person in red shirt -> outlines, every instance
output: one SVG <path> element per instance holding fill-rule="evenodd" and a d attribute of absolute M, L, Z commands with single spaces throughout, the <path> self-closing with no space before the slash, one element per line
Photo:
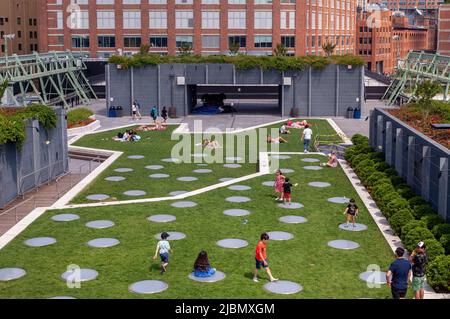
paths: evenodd
<path fill-rule="evenodd" d="M 260 240 L 257 245 L 255 250 L 255 254 L 256 268 L 254 273 L 253 280 L 254 282 L 258 282 L 258 276 L 257 278 L 258 270 L 262 268 L 261 267 L 265 269 L 269 277 L 271 282 L 279 280 L 276 278 L 274 278 L 269 268 L 266 251 L 267 240 L 269 240 L 269 236 L 266 232 L 260 235 Z"/>

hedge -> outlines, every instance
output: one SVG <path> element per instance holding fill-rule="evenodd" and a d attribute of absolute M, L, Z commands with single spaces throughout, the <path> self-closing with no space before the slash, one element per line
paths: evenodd
<path fill-rule="evenodd" d="M 428 229 L 431 230 L 437 225 L 442 224 L 444 221 L 439 215 L 435 214 L 429 214 L 431 215 L 426 215 L 421 218 L 421 220 L 425 222 Z"/>
<path fill-rule="evenodd" d="M 429 205 L 427 204 L 423 204 L 425 205 L 419 205 L 414 207 L 413 212 L 413 216 L 414 214 L 415 218 L 419 219 L 427 215 L 431 215 L 436 213 L 435 212 L 433 208 Z"/>
<path fill-rule="evenodd" d="M 366 184 L 369 186 L 373 186 L 375 183 L 384 178 L 387 178 L 387 175 L 379 171 L 376 171 L 370 175 L 366 180 Z"/>
<path fill-rule="evenodd" d="M 389 220 L 389 222 L 391 226 L 395 233 L 399 236 L 401 236 L 401 231 L 403 226 L 404 226 L 409 222 L 414 220 L 414 218 L 410 210 L 408 209 L 403 209 L 393 214 Z"/>
<path fill-rule="evenodd" d="M 402 240 L 404 237 L 404 235 L 408 233 L 412 230 L 416 228 L 425 228 L 426 230 L 426 224 L 424 221 L 418 220 L 414 220 L 409 222 L 404 226 L 403 226 L 401 231 L 402 235 Z"/>
<path fill-rule="evenodd" d="M 391 216 L 397 212 L 404 209 L 409 209 L 409 205 L 406 199 L 402 198 L 397 198 L 399 199 L 395 199 L 388 203 L 387 203 L 385 211 L 385 216 L 389 218 Z"/>
<path fill-rule="evenodd" d="M 427 278 L 431 286 L 438 292 L 449 292 L 450 288 L 450 255 L 445 256 L 439 256 L 435 258 L 432 262 L 430 262 L 427 268 Z"/>
<path fill-rule="evenodd" d="M 445 234 L 441 236 L 439 241 L 443 247 L 445 251 L 446 254 L 450 254 L 450 234 Z"/>
<path fill-rule="evenodd" d="M 428 239 L 435 239 L 431 231 L 424 227 L 416 227 L 408 232 L 404 232 L 404 238 L 403 243 L 408 250 L 408 251 L 412 251 L 415 249 L 418 242 L 427 240 Z"/>
<path fill-rule="evenodd" d="M 442 224 L 435 225 L 432 230 L 432 232 L 437 239 L 440 239 L 442 235 L 449 234 L 450 234 L 450 224 L 446 223 L 442 223 Z"/>
<path fill-rule="evenodd" d="M 409 203 L 411 208 L 414 208 L 416 206 L 427 204 L 427 201 L 420 196 L 414 196 L 408 200 Z"/>
<path fill-rule="evenodd" d="M 71 110 L 67 112 L 67 119 L 68 125 L 74 125 L 79 123 L 87 119 L 94 114 L 93 111 L 87 108 L 77 108 Z"/>
<path fill-rule="evenodd" d="M 445 254 L 445 250 L 442 244 L 433 237 L 433 238 L 424 239 L 423 241 L 424 241 L 426 249 L 426 253 L 429 261 L 432 261 L 437 257 Z"/>

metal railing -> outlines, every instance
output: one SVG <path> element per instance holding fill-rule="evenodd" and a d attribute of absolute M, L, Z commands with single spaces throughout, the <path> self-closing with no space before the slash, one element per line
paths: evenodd
<path fill-rule="evenodd" d="M 67 176 L 69 176 L 69 185 L 70 185 L 69 189 L 71 189 L 73 186 L 73 181 L 72 174 L 69 170 L 69 172 L 65 172 L 64 174 L 60 176 L 55 180 L 56 191 L 57 197 L 55 198 L 59 199 L 61 196 L 61 192 L 65 191 L 61 189 L 60 188 L 60 183 L 61 179 Z"/>
<path fill-rule="evenodd" d="M 36 188 L 37 191 L 41 185 L 45 183 L 50 184 L 50 183 L 52 179 L 53 173 L 51 169 L 53 166 L 53 169 L 56 165 L 63 164 L 63 160 L 59 161 L 58 161 L 46 166 L 34 171 L 33 172 L 26 175 L 20 177 L 18 187 L 19 194 L 17 195 L 22 195 L 23 199 L 24 197 L 24 190 L 23 188 L 24 184 L 24 180 L 32 176 L 36 179 L 36 175 L 38 172 L 37 179 L 34 183 L 33 187 L 29 188 L 31 189 Z M 43 170 L 48 171 L 48 179 L 42 182 L 41 180 L 42 176 L 42 171 L 45 171 Z"/>
<path fill-rule="evenodd" d="M 87 165 L 89 165 L 89 169 L 88 173 L 92 172 L 92 164 L 95 160 L 96 161 L 101 164 L 102 158 L 100 155 L 93 158 L 86 163 L 80 165 L 79 170 L 79 174 L 82 174 L 82 169 Z"/>
<path fill-rule="evenodd" d="M 5 211 L 1 213 L 0 212 L 0 217 L 1 217 L 13 211 L 14 211 L 14 213 L 16 224 L 19 220 L 17 212 L 17 209 L 26 203 L 30 202 L 28 201 L 33 201 L 33 209 L 36 208 L 36 200 L 34 196 L 33 196 L 29 198 L 20 203 Z"/>

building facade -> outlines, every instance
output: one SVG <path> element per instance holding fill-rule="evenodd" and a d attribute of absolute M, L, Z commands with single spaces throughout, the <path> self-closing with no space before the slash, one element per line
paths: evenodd
<path fill-rule="evenodd" d="M 2 0 L 0 3 L 0 56 L 13 53 L 18 54 L 18 55 L 31 53 L 34 51 L 38 51 L 38 8 L 37 10 L 39 0 Z M 14 35 L 14 38 L 5 40 L 4 35 Z"/>
<path fill-rule="evenodd" d="M 434 10 L 438 9 L 439 5 L 445 1 L 443 0 L 369 0 L 370 3 L 376 3 L 385 5 L 388 8 L 393 11 L 398 10 L 415 10 L 416 8 L 420 10 Z"/>
<path fill-rule="evenodd" d="M 439 11 L 438 39 L 437 50 L 438 53 L 444 55 L 450 55 L 450 4 L 440 6 Z"/>
<path fill-rule="evenodd" d="M 335 54 L 354 53 L 355 45 L 356 7 L 357 0 L 165 0 L 74 0 L 72 5 L 70 0 L 40 0 L 41 33 L 48 35 L 40 41 L 43 51 L 77 50 L 87 53 L 92 57 L 107 57 L 113 54 L 131 54 L 137 52 L 141 45 L 149 45 L 151 52 L 174 55 L 183 44 L 191 45 L 193 53 L 203 55 L 228 53 L 233 43 L 239 45 L 240 50 L 248 54 L 261 55 L 272 54 L 277 44 L 282 43 L 287 49 L 289 55 L 323 55 L 322 44 L 329 42 L 336 43 Z"/>

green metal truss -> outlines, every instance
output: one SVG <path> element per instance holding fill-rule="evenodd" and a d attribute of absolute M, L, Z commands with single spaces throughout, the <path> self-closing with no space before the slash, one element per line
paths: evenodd
<path fill-rule="evenodd" d="M 393 105 L 401 93 L 406 93 L 405 90 L 406 87 L 410 88 L 409 93 L 408 102 L 417 99 L 416 92 L 418 85 L 425 80 L 432 80 L 440 82 L 445 87 L 444 92 L 444 99 L 447 100 L 450 84 L 450 56 L 445 56 L 437 54 L 432 54 L 412 51 L 408 53 L 407 58 L 399 64 L 395 78 L 391 83 L 381 99 L 386 100 L 387 105 Z"/>
<path fill-rule="evenodd" d="M 96 95 L 83 72 L 86 68 L 81 54 L 68 51 L 41 54 L 35 53 L 28 55 L 15 55 L 0 58 L 0 84 L 6 80 L 11 90 L 19 88 L 20 93 L 17 95 L 11 94 L 14 104 L 18 106 L 27 104 L 31 95 L 37 98 L 41 103 L 51 105 L 59 103 L 63 104 L 65 108 L 69 108 L 68 100 L 73 97 L 78 97 L 82 103 L 88 104 L 91 98 L 97 99 Z"/>

